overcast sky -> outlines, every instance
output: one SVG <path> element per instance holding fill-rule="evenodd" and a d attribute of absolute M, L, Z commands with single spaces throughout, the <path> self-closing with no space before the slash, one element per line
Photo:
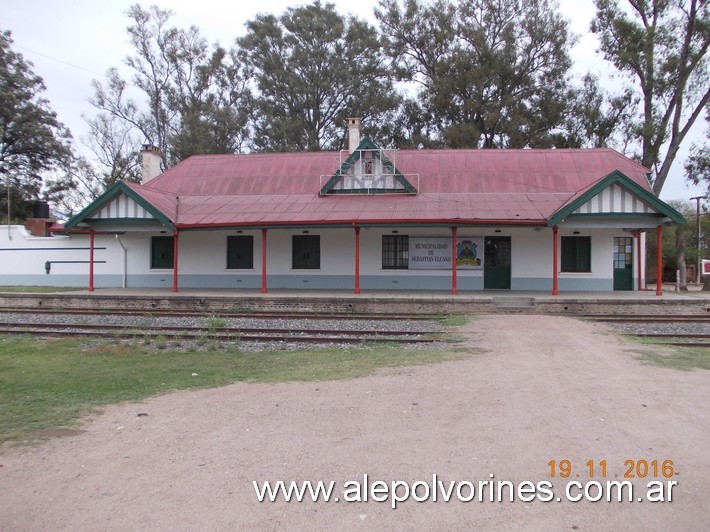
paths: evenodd
<path fill-rule="evenodd" d="M 77 147 L 87 130 L 81 114 L 91 115 L 95 112 L 87 100 L 92 96 L 91 79 L 102 79 L 109 67 L 122 67 L 124 58 L 130 53 L 125 29 L 129 24 L 125 12 L 137 0 L 3 0 L 0 29 L 13 31 L 14 49 L 34 64 L 34 72 L 43 78 L 48 90 L 44 94 L 62 122 L 72 131 Z M 260 12 L 280 14 L 288 7 L 311 2 L 294 0 L 263 0 L 259 2 L 216 0 L 164 0 L 155 2 L 140 2 L 146 7 L 152 3 L 174 11 L 173 25 L 180 27 L 197 26 L 210 43 L 218 42 L 225 47 L 231 47 L 235 38 L 244 34 L 244 23 Z M 560 0 L 561 11 L 571 22 L 572 31 L 580 37 L 572 53 L 575 64 L 575 73 L 581 76 L 588 71 L 604 76 L 612 71 L 596 54 L 597 40 L 588 30 L 594 11 L 593 0 Z M 682 168 L 688 146 L 684 146 L 677 159 L 661 196 L 664 200 L 677 199 L 685 200 L 702 193 L 702 188 L 686 186 Z M 339 0 L 335 3 L 339 12 L 354 14 L 375 24 L 372 12 L 378 0 Z M 702 133 L 702 128 L 696 127 L 697 136 Z"/>

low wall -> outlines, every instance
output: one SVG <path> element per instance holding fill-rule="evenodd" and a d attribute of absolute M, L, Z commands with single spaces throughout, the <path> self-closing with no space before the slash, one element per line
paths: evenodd
<path fill-rule="evenodd" d="M 200 311 L 207 313 L 232 312 L 286 312 L 343 314 L 356 313 L 389 314 L 469 314 L 492 313 L 531 313 L 570 315 L 601 315 L 608 314 L 621 316 L 639 314 L 664 315 L 668 314 L 689 315 L 710 315 L 710 300 L 706 299 L 583 299 L 555 299 L 548 297 L 493 297 L 465 298 L 447 297 L 405 298 L 369 296 L 334 296 L 330 297 L 286 296 L 240 296 L 128 295 L 72 294 L 42 294 L 9 293 L 0 295 L 0 307 L 13 308 L 85 309 L 89 311 L 95 309 Z"/>

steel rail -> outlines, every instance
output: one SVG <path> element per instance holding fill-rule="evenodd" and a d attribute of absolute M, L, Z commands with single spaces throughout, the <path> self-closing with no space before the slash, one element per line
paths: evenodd
<path fill-rule="evenodd" d="M 362 329 L 356 330 L 296 328 L 286 327 L 216 327 L 174 326 L 170 325 L 162 326 L 152 326 L 124 324 L 97 324 L 75 323 L 38 323 L 4 322 L 0 321 L 0 327 L 4 328 L 49 329 L 56 330 L 71 329 L 121 331 L 134 331 L 159 334 L 164 331 L 213 334 L 217 333 L 224 334 L 256 334 L 260 333 L 291 334 L 324 334 L 353 336 L 357 335 L 412 336 L 437 334 L 437 331 L 367 330 Z"/>
<path fill-rule="evenodd" d="M 626 315 L 622 316 L 610 315 L 583 315 L 578 317 L 594 321 L 605 322 L 632 323 L 710 323 L 710 316 L 702 315 L 690 315 L 682 316 L 674 315 L 632 316 Z"/>
<path fill-rule="evenodd" d="M 236 334 L 232 335 L 218 334 L 198 334 L 192 333 L 163 335 L 159 334 L 114 331 L 106 335 L 96 331 L 38 329 L 0 328 L 0 334 L 25 335 L 44 337 L 101 337 L 115 339 L 132 339 L 139 338 L 146 339 L 162 337 L 166 340 L 204 340 L 237 341 L 274 342 L 299 343 L 346 343 L 351 344 L 374 343 L 406 343 L 410 344 L 423 343 L 432 343 L 442 340 L 435 338 L 423 338 L 389 337 L 377 334 L 360 337 L 352 336 L 319 336 L 265 335 Z"/>
<path fill-rule="evenodd" d="M 710 334 L 681 333 L 635 333 L 631 332 L 626 335 L 630 336 L 648 338 L 689 338 L 706 339 L 710 339 Z"/>
<path fill-rule="evenodd" d="M 137 316 L 170 317 L 204 317 L 237 318 L 314 319 L 348 319 L 387 320 L 391 321 L 406 320 L 436 320 L 440 315 L 422 314 L 380 314 L 354 313 L 345 311 L 321 312 L 240 311 L 206 310 L 196 311 L 146 308 L 145 309 L 105 308 L 100 309 L 86 308 L 51 308 L 7 307 L 0 307 L 0 314 L 46 314 L 53 315 L 62 314 L 73 315 L 77 314 L 82 315 L 90 314 L 96 315 Z"/>

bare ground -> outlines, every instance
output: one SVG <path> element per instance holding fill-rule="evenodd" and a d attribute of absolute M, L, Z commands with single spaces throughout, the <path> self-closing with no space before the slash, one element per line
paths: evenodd
<path fill-rule="evenodd" d="M 53 439 L 37 448 L 10 451 L 0 456 L 0 530 L 208 530 L 243 529 L 413 529 L 587 530 L 591 529 L 710 530 L 710 412 L 708 371 L 683 372 L 643 364 L 634 351 L 640 348 L 613 335 L 603 326 L 553 316 L 490 316 L 464 326 L 471 346 L 486 349 L 461 361 L 392 370 L 368 378 L 337 382 L 268 384 L 237 384 L 217 389 L 170 394 L 137 404 L 116 405 L 86 424 L 83 433 Z M 562 502 L 404 502 L 394 511 L 388 502 L 257 503 L 252 480 L 336 480 L 338 496 L 347 480 L 362 480 L 365 473 L 373 480 L 430 481 L 434 473 L 444 481 L 510 480 L 551 481 Z M 629 502 L 569 502 L 564 499 L 564 479 L 550 477 L 549 460 L 570 460 L 581 481 L 589 480 L 585 463 L 607 461 L 607 476 L 623 475 L 625 460 L 673 460 L 676 485 L 671 503 Z M 646 479 L 636 480 L 634 498 L 645 492 Z"/>

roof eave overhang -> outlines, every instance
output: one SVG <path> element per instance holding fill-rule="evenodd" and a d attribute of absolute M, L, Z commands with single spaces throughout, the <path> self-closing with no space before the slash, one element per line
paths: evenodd
<path fill-rule="evenodd" d="M 180 231 L 193 230 L 208 230 L 231 229 L 237 228 L 242 229 L 248 228 L 253 229 L 314 227 L 331 228 L 378 226 L 442 226 L 451 227 L 474 226 L 528 226 L 543 227 L 547 225 L 547 220 L 516 220 L 494 219 L 489 220 L 479 219 L 359 219 L 357 220 L 340 220 L 332 221 L 314 220 L 292 221 L 250 222 L 191 224 L 176 224 L 176 229 Z"/>

